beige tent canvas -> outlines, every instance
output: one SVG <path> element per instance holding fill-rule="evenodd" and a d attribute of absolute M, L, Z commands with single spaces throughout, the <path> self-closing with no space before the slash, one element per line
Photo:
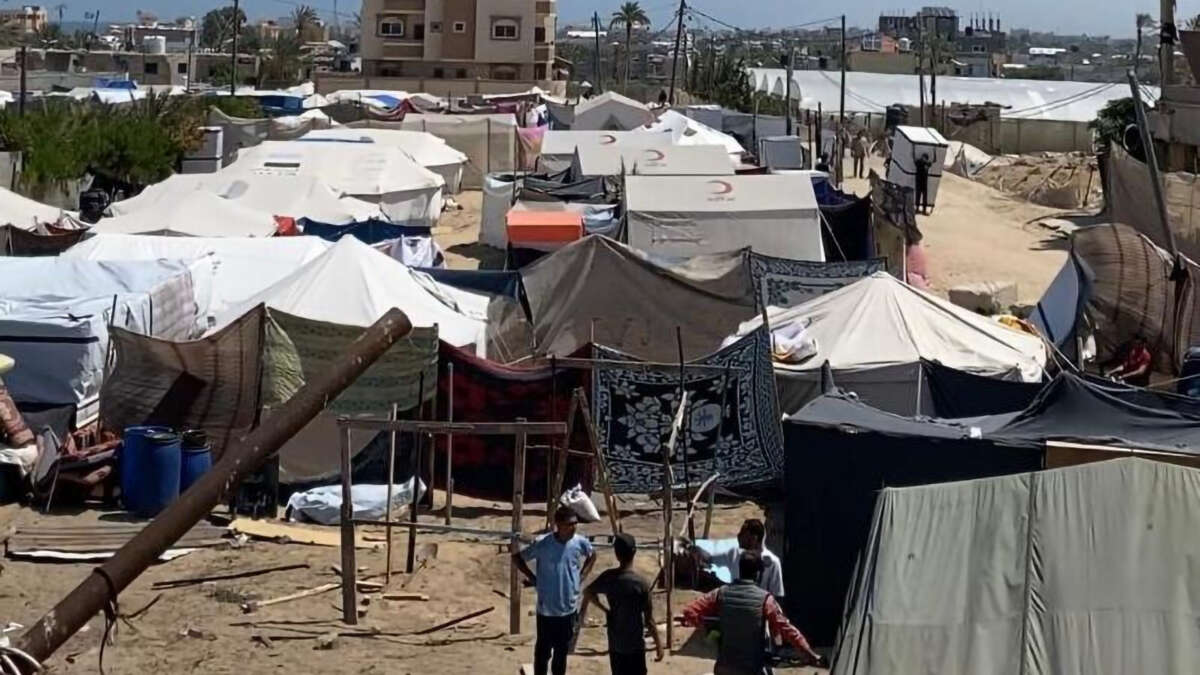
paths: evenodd
<path fill-rule="evenodd" d="M 595 130 L 616 131 L 628 131 L 651 123 L 656 119 L 648 106 L 615 92 L 609 91 L 582 102 L 576 106 L 572 129 L 583 131 Z"/>

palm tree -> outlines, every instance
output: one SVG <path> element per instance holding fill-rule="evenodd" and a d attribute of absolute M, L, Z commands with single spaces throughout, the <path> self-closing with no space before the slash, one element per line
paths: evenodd
<path fill-rule="evenodd" d="M 1186 28 L 1189 30 L 1200 30 L 1200 15 L 1196 15 L 1189 19 L 1186 24 Z"/>
<path fill-rule="evenodd" d="M 624 25 L 626 36 L 625 47 L 626 57 L 624 80 L 624 85 L 628 85 L 630 74 L 632 52 L 631 45 L 634 26 L 650 26 L 650 19 L 638 2 L 624 2 L 618 11 L 614 12 L 610 24 L 610 30 L 619 25 Z"/>
<path fill-rule="evenodd" d="M 1156 22 L 1150 14 L 1144 13 L 1138 13 L 1135 20 L 1136 24 L 1136 40 L 1134 64 L 1134 71 L 1136 76 L 1140 68 L 1142 50 L 1143 36 L 1144 32 L 1155 28 Z"/>
<path fill-rule="evenodd" d="M 305 41 L 306 35 L 312 28 L 316 26 L 319 20 L 316 11 L 311 7 L 307 5 L 298 5 L 292 13 L 292 20 L 296 30 L 297 37 L 301 42 Z"/>

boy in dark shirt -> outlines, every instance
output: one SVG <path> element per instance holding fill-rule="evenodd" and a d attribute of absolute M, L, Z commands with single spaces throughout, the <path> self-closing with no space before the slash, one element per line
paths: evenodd
<path fill-rule="evenodd" d="M 611 671 L 615 675 L 645 675 L 647 671 L 644 641 L 646 625 L 650 627 L 656 650 L 656 662 L 664 658 L 662 643 L 653 615 L 650 585 L 632 570 L 633 559 L 636 552 L 636 541 L 631 535 L 623 533 L 614 538 L 614 551 L 620 566 L 605 571 L 584 590 L 579 624 L 583 625 L 589 605 L 594 603 L 607 614 L 607 632 Z M 604 595 L 609 603 L 607 608 L 599 602 L 598 595 Z"/>

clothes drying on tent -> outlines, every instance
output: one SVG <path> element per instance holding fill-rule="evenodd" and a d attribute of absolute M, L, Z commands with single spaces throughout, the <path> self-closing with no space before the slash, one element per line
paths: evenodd
<path fill-rule="evenodd" d="M 929 413 L 928 390 L 922 386 L 921 359 L 936 361 L 951 368 L 996 378 L 1032 382 L 1041 381 L 1047 353 L 1041 339 L 1008 328 L 906 284 L 881 272 L 790 309 L 768 308 L 767 319 L 773 329 L 791 323 L 801 324 L 818 343 L 819 353 L 802 364 L 775 364 L 783 412 L 794 412 L 820 393 L 820 368 L 828 362 L 839 382 L 875 407 L 902 414 Z M 737 334 L 744 334 L 760 326 L 762 318 L 755 318 L 743 325 Z"/>
<path fill-rule="evenodd" d="M 787 259 L 751 252 L 747 257 L 757 306 L 761 309 L 768 307 L 793 307 L 862 279 L 875 273 L 886 271 L 886 260 L 881 258 L 843 262 L 819 262 Z"/>
<path fill-rule="evenodd" d="M 278 226 L 276 219 L 271 213 L 250 208 L 205 190 L 199 189 L 183 193 L 177 201 L 173 200 L 169 209 L 149 208 L 140 209 L 126 215 L 102 218 L 90 227 L 93 232 L 112 234 L 164 234 L 182 236 L 211 237 L 268 237 L 275 234 Z"/>
<path fill-rule="evenodd" d="M 583 101 L 575 107 L 571 129 L 579 131 L 628 131 L 654 122 L 654 115 L 647 105 L 612 91 L 608 91 Z"/>
<path fill-rule="evenodd" d="M 745 247 L 792 259 L 824 261 L 819 207 L 809 177 L 800 175 L 771 175 L 766 176 L 693 177 L 631 176 L 626 179 L 627 236 L 630 247 L 657 255 L 681 257 L 735 250 Z"/>
<path fill-rule="evenodd" d="M 448 194 L 458 194 L 461 190 L 463 170 L 468 158 L 466 154 L 449 146 L 445 141 L 430 133 L 409 130 L 364 128 L 358 129 L 339 128 L 312 131 L 304 135 L 301 140 L 341 142 L 368 142 L 398 148 L 420 165 L 442 177 Z"/>
<path fill-rule="evenodd" d="M 443 191 L 445 184 L 443 178 L 419 165 L 399 149 L 376 144 L 352 143 L 325 143 L 268 141 L 240 153 L 237 161 L 220 172 L 231 177 L 250 175 L 267 175 L 313 177 L 323 180 L 337 192 L 378 204 L 386 219 L 397 224 L 435 226 L 443 206 Z"/>
<path fill-rule="evenodd" d="M 685 358 L 694 359 L 712 354 L 739 322 L 756 314 L 753 305 L 712 293 L 696 282 L 656 265 L 634 251 L 610 239 L 592 235 L 555 252 L 520 271 L 528 295 L 537 352 L 567 357 L 593 341 L 646 359 L 671 362 L 679 360 L 676 329 L 680 327 Z"/>
<path fill-rule="evenodd" d="M 1070 468 L 930 486 L 884 489 L 878 497 L 861 567 L 846 603 L 846 626 L 834 654 L 834 675 L 874 675 L 933 672 L 979 675 L 999 673 L 1119 675 L 1133 671 L 1150 673 L 1195 672 L 1200 648 L 1193 621 L 1198 611 L 1194 565 L 1198 551 L 1194 536 L 1200 504 L 1200 470 L 1136 458 L 1129 458 Z"/>
<path fill-rule="evenodd" d="M 224 326 L 259 304 L 303 318 L 348 326 L 368 327 L 393 307 L 403 310 L 414 326 L 427 327 L 437 324 L 441 338 L 457 346 L 475 345 L 481 355 L 486 354 L 488 298 L 443 286 L 350 236 L 342 239 L 322 255 L 265 289 L 232 306 L 217 322 L 217 326 Z"/>
<path fill-rule="evenodd" d="M 704 368 L 683 369 L 688 400 L 683 424 L 671 462 L 674 485 L 699 485 L 715 473 L 721 474 L 716 484 L 743 494 L 776 491 L 782 472 L 783 454 L 770 360 L 770 336 L 764 328 L 715 353 L 690 363 Z M 611 484 L 615 492 L 644 494 L 663 489 L 663 446 L 668 442 L 679 405 L 680 368 L 648 368 L 632 366 L 596 368 L 593 374 L 594 390 L 593 403 L 600 447 L 604 449 Z M 596 346 L 595 357 L 603 360 L 636 361 L 635 356 Z"/>

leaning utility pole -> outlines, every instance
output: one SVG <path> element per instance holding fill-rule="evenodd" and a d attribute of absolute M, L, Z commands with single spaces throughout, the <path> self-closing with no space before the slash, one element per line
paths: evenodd
<path fill-rule="evenodd" d="M 839 124 L 837 146 L 838 150 L 837 169 L 838 184 L 841 185 L 844 178 L 844 154 L 845 148 L 843 144 L 846 134 L 846 123 L 845 108 L 847 56 L 846 45 L 846 18 L 844 13 L 841 17 L 841 52 L 840 56 L 841 64 L 840 97 Z"/>
<path fill-rule="evenodd" d="M 598 12 L 594 12 L 593 20 L 595 49 L 595 65 L 594 74 L 596 81 L 594 89 L 595 93 L 599 93 L 603 90 L 602 83 L 603 78 L 600 39 L 600 20 Z"/>
<path fill-rule="evenodd" d="M 231 66 L 230 96 L 236 95 L 237 76 L 238 64 L 238 39 L 241 27 L 239 17 L 239 0 L 233 0 L 233 11 L 232 22 L 233 28 Z"/>
<path fill-rule="evenodd" d="M 1160 85 L 1164 87 L 1175 84 L 1174 69 L 1174 52 L 1177 34 L 1174 14 L 1175 0 L 1160 0 L 1160 34 L 1159 55 L 1161 79 Z"/>
<path fill-rule="evenodd" d="M 1177 269 L 1179 269 L 1179 256 L 1175 236 L 1171 228 L 1153 140 L 1145 114 L 1140 86 L 1135 71 L 1131 69 L 1126 73 L 1134 106 L 1137 126 L 1145 157 L 1145 163 L 1147 168 L 1164 241 L 1166 242 Z"/>
<path fill-rule="evenodd" d="M 668 98 L 668 104 L 673 106 L 675 102 L 675 98 L 676 76 L 684 22 L 684 15 L 686 8 L 686 0 L 680 0 L 677 24 L 677 32 L 675 37 L 674 54 L 672 64 L 672 70 L 670 82 L 670 90 Z"/>

